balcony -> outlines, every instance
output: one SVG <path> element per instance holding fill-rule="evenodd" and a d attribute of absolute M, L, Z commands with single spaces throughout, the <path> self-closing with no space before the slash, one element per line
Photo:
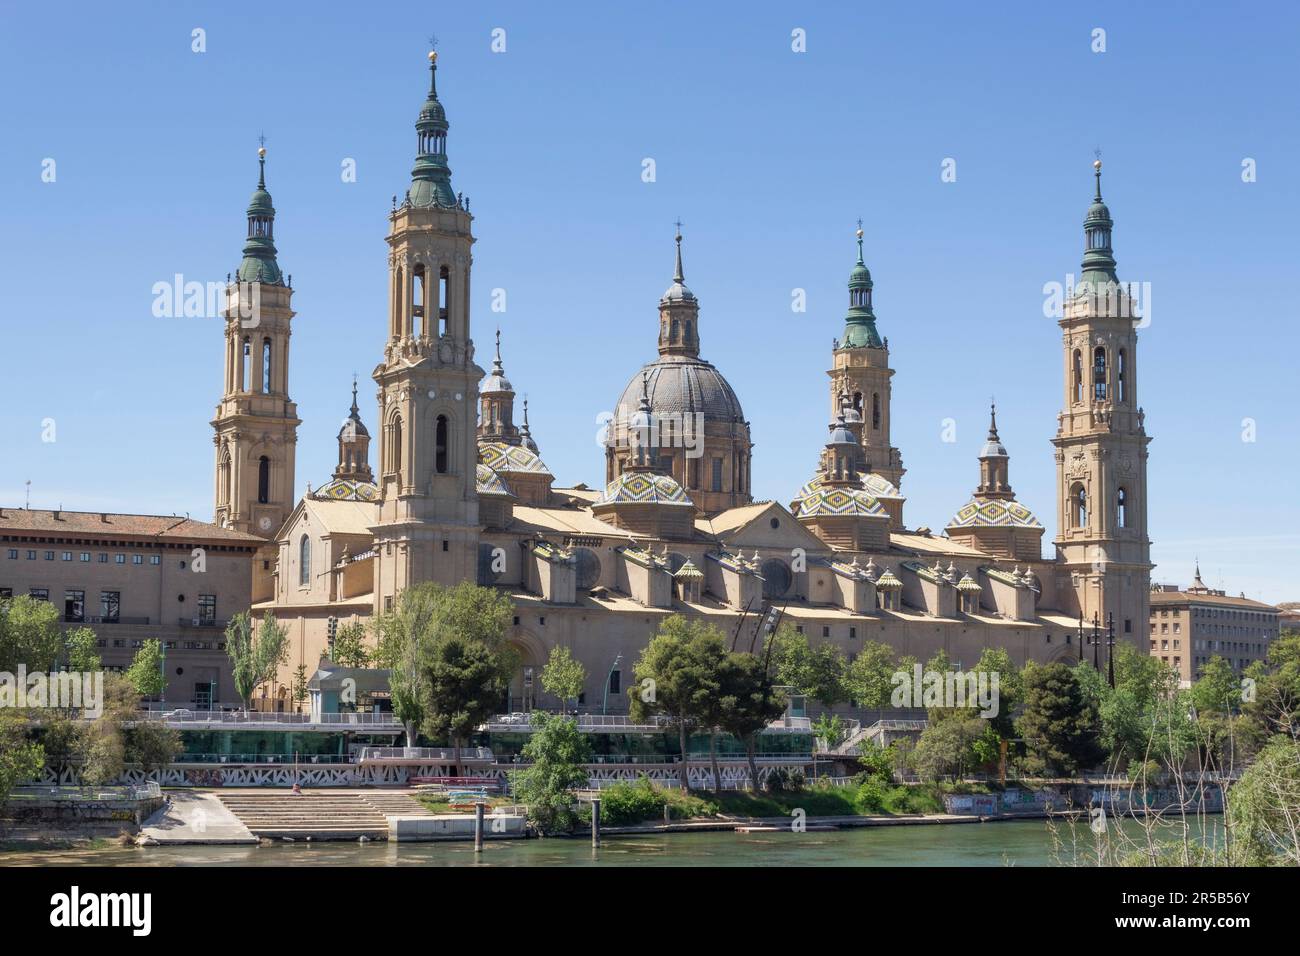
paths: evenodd
<path fill-rule="evenodd" d="M 183 628 L 196 628 L 219 629 L 224 630 L 229 621 L 198 617 L 180 617 L 178 621 L 179 626 Z"/>

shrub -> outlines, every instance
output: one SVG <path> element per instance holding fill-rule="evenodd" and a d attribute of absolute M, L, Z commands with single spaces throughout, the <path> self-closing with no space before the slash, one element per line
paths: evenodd
<path fill-rule="evenodd" d="M 670 819 L 684 819 L 710 815 L 718 809 L 708 801 L 679 790 L 660 787 L 643 775 L 634 782 L 619 782 L 601 792 L 602 822 L 611 826 L 633 824 L 645 821 L 663 819 L 665 805 L 668 809 Z"/>

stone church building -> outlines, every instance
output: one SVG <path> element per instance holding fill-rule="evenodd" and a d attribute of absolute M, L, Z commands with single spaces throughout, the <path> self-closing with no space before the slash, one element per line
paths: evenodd
<path fill-rule="evenodd" d="M 253 568 L 254 613 L 269 610 L 290 629 L 292 654 L 264 705 L 287 708 L 292 671 L 302 663 L 311 671 L 327 646 L 330 623 L 372 619 L 413 583 L 475 581 L 501 589 L 516 606 L 509 638 L 522 660 L 510 690 L 510 710 L 553 704 L 541 693 L 540 671 L 552 647 L 567 646 L 588 670 L 585 705 L 621 712 L 632 665 L 660 623 L 673 612 L 704 618 L 747 647 L 774 610 L 816 642 L 831 641 L 851 657 L 869 639 L 924 660 L 940 649 L 968 668 L 987 647 L 1005 647 L 1017 661 L 1077 657 L 1080 622 L 1113 620 L 1116 638 L 1140 646 L 1149 617 L 1150 554 L 1147 530 L 1147 442 L 1138 395 L 1137 333 L 1129 299 L 1116 277 L 1110 212 L 1100 196 L 1100 161 L 1095 166 L 1095 197 L 1085 216 L 1083 273 L 1061 315 L 1062 400 L 1055 445 L 1058 536 L 1043 555 L 1043 525 L 1012 491 L 1009 456 L 991 410 L 987 440 L 971 470 L 973 491 L 939 534 L 910 522 L 905 512 L 903 453 L 893 445 L 889 340 L 881 335 L 860 233 L 848 283 L 847 316 L 829 359 L 827 441 L 806 483 L 786 501 L 753 500 L 751 431 L 739 398 L 718 367 L 701 356 L 709 339 L 707 315 L 686 283 L 679 233 L 672 281 L 658 303 L 657 356 L 631 374 L 607 429 L 603 482 L 557 487 L 507 373 L 499 333 L 487 374 L 477 361 L 469 303 L 474 235 L 469 203 L 450 184 L 447 116 L 436 90 L 437 55 L 431 52 L 429 90 L 416 122 L 417 152 L 410 185 L 389 214 L 388 330 L 375 329 L 374 403 L 363 416 L 354 386 L 350 412 L 338 436 L 338 464 L 330 479 L 295 497 L 296 408 L 289 396 L 292 291 L 276 262 L 273 204 L 262 173 L 248 210 L 248 239 L 226 317 L 224 389 L 214 418 L 216 523 L 266 539 Z M 260 292 L 260 322 L 247 328 L 239 304 Z"/>

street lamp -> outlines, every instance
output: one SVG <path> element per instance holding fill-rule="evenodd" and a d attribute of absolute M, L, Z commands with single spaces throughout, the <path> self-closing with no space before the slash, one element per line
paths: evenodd
<path fill-rule="evenodd" d="M 160 675 L 161 679 L 160 704 L 165 704 L 166 671 L 165 667 L 166 655 L 166 640 L 160 641 Z"/>
<path fill-rule="evenodd" d="M 612 680 L 612 675 L 622 661 L 622 656 L 620 652 L 616 657 L 609 670 L 604 689 L 604 693 L 602 703 L 602 716 L 606 714 L 607 710 L 609 687 Z"/>
<path fill-rule="evenodd" d="M 1115 639 L 1113 612 L 1108 612 L 1108 625 L 1107 629 L 1108 633 L 1107 643 L 1108 649 L 1108 676 L 1109 684 L 1112 689 L 1115 687 L 1114 664 L 1113 660 Z"/>

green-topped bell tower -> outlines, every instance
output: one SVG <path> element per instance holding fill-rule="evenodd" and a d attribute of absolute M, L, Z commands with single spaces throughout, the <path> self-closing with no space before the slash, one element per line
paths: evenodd
<path fill-rule="evenodd" d="M 391 605 L 400 591 L 418 582 L 433 581 L 448 585 L 476 578 L 479 526 L 476 480 L 477 452 L 476 435 L 478 384 L 484 373 L 475 363 L 469 312 L 472 234 L 468 202 L 452 191 L 446 150 L 449 125 L 436 91 L 437 53 L 429 52 L 430 88 L 417 120 L 417 156 L 409 189 L 390 215 L 389 247 L 390 295 L 388 332 L 383 360 L 372 373 L 378 388 L 380 434 L 379 471 L 380 513 L 375 532 L 376 560 L 375 600 L 377 613 Z"/>
<path fill-rule="evenodd" d="M 843 337 L 834 343 L 833 368 L 827 372 L 831 379 L 830 400 L 832 420 L 839 416 L 845 395 L 862 417 L 862 455 L 861 470 L 882 476 L 897 488 L 905 471 L 899 450 L 890 444 L 891 379 L 894 373 L 889 364 L 888 341 L 879 336 L 872 302 L 873 282 L 863 256 L 863 232 L 860 221 L 857 233 L 858 257 L 849 277 L 849 304 Z"/>
<path fill-rule="evenodd" d="M 216 448 L 214 521 L 219 525 L 273 539 L 294 506 L 296 430 L 300 422 L 288 391 L 289 348 L 293 313 L 291 305 L 292 292 L 278 264 L 274 242 L 275 209 L 265 183 L 265 147 L 259 148 L 259 180 L 247 210 L 247 235 L 237 276 L 227 287 L 223 392 L 212 423 Z"/>
<path fill-rule="evenodd" d="M 1100 189 L 1101 161 L 1094 162 L 1095 194 L 1084 221 L 1085 245 L 1080 279 L 1064 306 L 1061 319 L 1064 399 L 1054 443 L 1058 480 L 1056 548 L 1061 570 L 1057 589 L 1061 608 L 1090 622 L 1095 614 L 1103 627 L 1113 615 L 1117 637 L 1143 647 L 1148 618 L 1151 562 L 1147 522 L 1147 436 L 1138 396 L 1138 316 L 1128 289 L 1118 282 L 1112 246 L 1113 221 Z M 1064 596 L 1073 594 L 1076 605 L 1067 608 Z"/>

